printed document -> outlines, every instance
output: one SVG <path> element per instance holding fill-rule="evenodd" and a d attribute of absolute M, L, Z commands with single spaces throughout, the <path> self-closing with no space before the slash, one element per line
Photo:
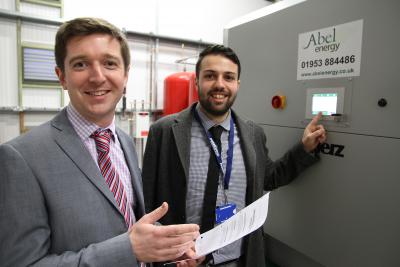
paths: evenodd
<path fill-rule="evenodd" d="M 267 217 L 269 197 L 269 191 L 268 193 L 240 211 L 236 214 L 221 224 L 210 230 L 200 235 L 195 242 L 195 248 L 197 257 L 201 257 L 219 249 L 233 242 L 254 231 L 263 225 Z"/>

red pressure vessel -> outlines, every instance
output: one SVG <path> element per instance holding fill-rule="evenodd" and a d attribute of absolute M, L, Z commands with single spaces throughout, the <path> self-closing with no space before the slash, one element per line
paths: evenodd
<path fill-rule="evenodd" d="M 189 91 L 189 95 L 188 104 L 189 106 L 193 103 L 198 101 L 198 91 L 196 83 L 196 75 L 193 71 L 192 73 L 191 78 L 190 82 L 191 80 Z"/>
<path fill-rule="evenodd" d="M 194 80 L 194 73 L 190 72 L 180 72 L 178 73 L 172 74 L 166 77 L 164 81 L 164 110 L 163 115 L 167 115 L 179 112 L 189 106 L 189 93 L 195 85 Z"/>

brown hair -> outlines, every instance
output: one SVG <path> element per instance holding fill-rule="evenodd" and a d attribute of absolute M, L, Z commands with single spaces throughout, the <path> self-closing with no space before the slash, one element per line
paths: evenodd
<path fill-rule="evenodd" d="M 198 60 L 196 64 L 196 77 L 199 78 L 200 68 L 201 68 L 201 64 L 204 58 L 209 55 L 220 55 L 227 58 L 232 61 L 232 62 L 238 66 L 238 79 L 240 78 L 241 68 L 240 60 L 239 59 L 237 55 L 231 48 L 221 45 L 211 45 L 207 47 L 200 53 Z"/>
<path fill-rule="evenodd" d="M 57 66 L 64 72 L 64 62 L 66 57 L 67 51 L 67 45 L 68 41 L 74 37 L 79 36 L 85 36 L 97 33 L 101 33 L 108 34 L 112 36 L 117 39 L 120 44 L 121 48 L 121 53 L 124 63 L 124 68 L 126 73 L 130 64 L 130 52 L 127 40 L 124 33 L 114 25 L 105 20 L 98 18 L 83 17 L 81 18 L 77 18 L 63 23 L 58 30 L 55 39 L 55 58 Z"/>

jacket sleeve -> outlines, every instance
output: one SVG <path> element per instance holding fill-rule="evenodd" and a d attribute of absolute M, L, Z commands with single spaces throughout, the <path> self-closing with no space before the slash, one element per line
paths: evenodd
<path fill-rule="evenodd" d="M 275 161 L 271 160 L 268 154 L 268 149 L 266 144 L 267 140 L 266 136 L 264 132 L 260 127 L 256 126 L 255 135 L 256 133 L 256 140 L 261 140 L 260 148 L 262 149 L 262 155 L 263 155 L 265 164 L 264 165 L 264 190 L 269 191 L 288 184 L 293 180 L 303 171 L 307 168 L 312 165 L 319 160 L 319 157 L 305 151 L 301 142 L 297 143 L 282 156 L 282 157 Z"/>
<path fill-rule="evenodd" d="M 0 148 L 0 238 L 0 266 L 137 266 L 137 262 L 133 254 L 128 234 L 126 233 L 98 243 L 92 244 L 78 251 L 68 251 L 58 254 L 50 253 L 52 239 L 52 228 L 49 222 L 46 204 L 46 187 L 39 182 L 29 165 L 29 161 L 23 157 L 19 151 L 9 144 L 2 144 Z"/>

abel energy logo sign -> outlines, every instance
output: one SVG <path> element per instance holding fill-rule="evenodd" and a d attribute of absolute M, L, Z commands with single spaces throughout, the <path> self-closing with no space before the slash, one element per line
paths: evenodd
<path fill-rule="evenodd" d="M 355 21 L 314 31 L 299 34 L 298 53 L 297 80 L 302 80 L 345 77 L 360 76 L 360 66 L 361 56 L 362 38 L 363 20 Z"/>

